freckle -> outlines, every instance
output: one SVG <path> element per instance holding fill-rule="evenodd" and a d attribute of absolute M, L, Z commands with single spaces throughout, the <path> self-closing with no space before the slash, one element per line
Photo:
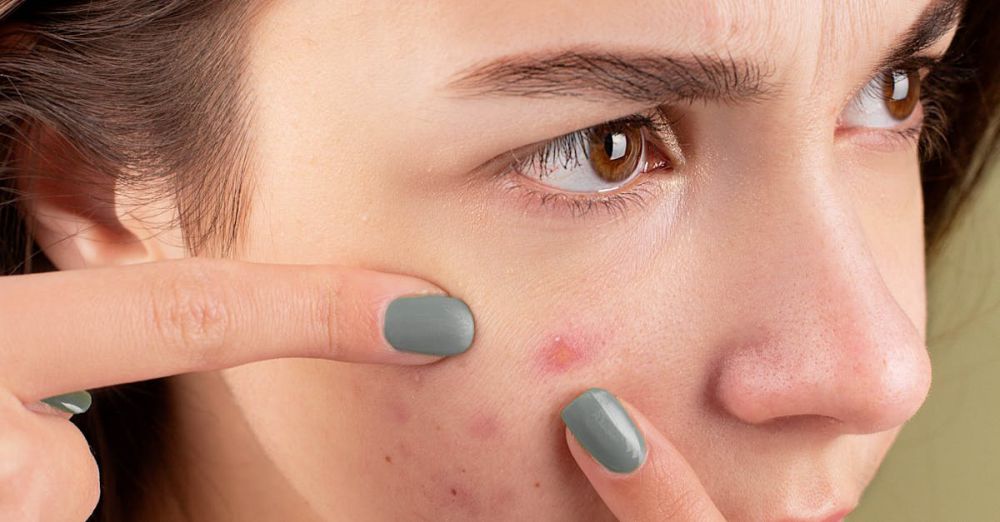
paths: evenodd
<path fill-rule="evenodd" d="M 452 496 L 457 496 L 457 490 L 455 488 L 451 488 L 450 491 Z"/>
<path fill-rule="evenodd" d="M 391 456 L 387 455 L 383 458 L 385 458 L 385 462 L 390 464 L 392 463 L 392 459 Z"/>
<path fill-rule="evenodd" d="M 464 468 L 460 468 L 460 472 L 462 473 L 466 473 L 466 468 L 462 467 Z"/>
<path fill-rule="evenodd" d="M 495 415 L 479 414 L 472 421 L 468 427 L 469 434 L 474 438 L 480 440 L 487 440 L 495 437 L 500 432 L 500 425 Z"/>
<path fill-rule="evenodd" d="M 542 348 L 539 354 L 539 366 L 544 373 L 549 374 L 558 374 L 563 373 L 581 364 L 585 359 L 587 354 L 581 347 L 579 343 L 574 342 L 562 336 L 555 336 Z"/>
<path fill-rule="evenodd" d="M 537 480 L 534 484 L 535 489 L 536 488 L 540 488 L 540 482 L 537 482 Z"/>

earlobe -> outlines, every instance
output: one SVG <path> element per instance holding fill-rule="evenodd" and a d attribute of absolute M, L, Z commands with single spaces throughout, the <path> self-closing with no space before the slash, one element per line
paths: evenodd
<path fill-rule="evenodd" d="M 56 268 L 62 270 L 141 263 L 184 256 L 183 241 L 173 229 L 159 229 L 157 225 L 170 227 L 171 217 L 151 212 L 126 194 L 120 194 L 121 183 L 116 174 L 97 172 L 80 158 L 78 150 L 49 130 L 35 129 L 27 134 L 32 142 L 30 147 L 17 147 L 19 201 L 33 238 Z M 162 209 L 174 208 L 159 197 L 156 205 Z"/>

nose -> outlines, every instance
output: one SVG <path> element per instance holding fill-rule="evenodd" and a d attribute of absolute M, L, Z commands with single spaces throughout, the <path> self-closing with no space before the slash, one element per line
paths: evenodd
<path fill-rule="evenodd" d="M 741 303 L 732 315 L 739 317 L 722 343 L 711 393 L 728 414 L 747 424 L 764 424 L 781 419 L 811 417 L 846 433 L 873 433 L 897 427 L 910 418 L 924 402 L 931 382 L 930 364 L 922 334 L 923 308 L 923 241 L 907 241 L 920 259 L 908 261 L 910 276 L 919 276 L 919 293 L 899 289 L 905 278 L 884 276 L 872 251 L 891 252 L 893 244 L 874 249 L 846 192 L 837 188 L 844 173 L 816 170 L 814 154 L 812 168 L 771 170 L 770 190 L 779 184 L 781 190 L 756 193 L 741 220 L 752 214 L 756 233 L 745 233 L 727 243 L 742 262 L 729 282 L 732 301 Z M 897 299 L 898 295 L 907 295 L 911 318 Z M 901 238 L 884 236 L 877 241 L 892 243 Z M 895 267 L 882 259 L 885 271 Z M 919 216 L 912 225 L 920 230 Z"/>

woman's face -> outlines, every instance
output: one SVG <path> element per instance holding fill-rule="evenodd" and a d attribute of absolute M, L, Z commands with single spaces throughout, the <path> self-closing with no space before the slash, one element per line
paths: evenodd
<path fill-rule="evenodd" d="M 301 494 L 322 514 L 387 519 L 591 520 L 610 516 L 567 453 L 559 411 L 574 396 L 592 385 L 607 388 L 640 408 L 685 455 L 724 514 L 738 520 L 817 516 L 854 506 L 899 430 L 923 402 L 931 380 L 925 344 L 925 299 L 921 192 L 916 144 L 907 136 L 920 126 L 920 105 L 907 112 L 920 76 L 906 73 L 907 41 L 917 39 L 919 56 L 938 56 L 947 48 L 952 28 L 925 24 L 936 2 L 567 2 L 315 2 L 283 0 L 264 11 L 252 39 L 251 84 L 257 113 L 255 191 L 246 256 L 254 261 L 351 265 L 421 276 L 467 302 L 476 317 L 476 339 L 470 351 L 430 366 L 401 368 L 286 359 L 228 370 L 224 377 L 263 448 Z M 616 123 L 545 146 L 557 137 L 610 121 Z"/>

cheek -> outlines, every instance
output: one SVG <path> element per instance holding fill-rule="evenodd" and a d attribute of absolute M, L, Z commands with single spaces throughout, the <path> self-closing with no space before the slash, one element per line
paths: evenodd
<path fill-rule="evenodd" d="M 565 332 L 549 335 L 543 338 L 535 350 L 533 365 L 536 372 L 542 377 L 556 377 L 587 366 L 604 347 L 604 340 L 595 335 L 582 335 L 578 333 Z"/>
<path fill-rule="evenodd" d="M 561 320 L 536 335 L 526 333 L 521 340 L 480 338 L 474 348 L 482 351 L 425 367 L 372 370 L 378 374 L 354 381 L 369 404 L 376 405 L 358 421 L 365 426 L 370 454 L 364 456 L 374 484 L 385 481 L 417 484 L 406 493 L 420 492 L 417 502 L 427 509 L 444 509 L 471 519 L 486 517 L 504 518 L 524 508 L 555 510 L 559 507 L 545 504 L 566 502 L 568 492 L 589 491 L 566 448 L 560 415 L 561 407 L 589 385 L 600 385 L 597 375 L 608 374 L 600 362 L 607 358 L 608 334 L 583 327 L 581 320 Z M 580 508 L 594 509 L 588 498 Z"/>

